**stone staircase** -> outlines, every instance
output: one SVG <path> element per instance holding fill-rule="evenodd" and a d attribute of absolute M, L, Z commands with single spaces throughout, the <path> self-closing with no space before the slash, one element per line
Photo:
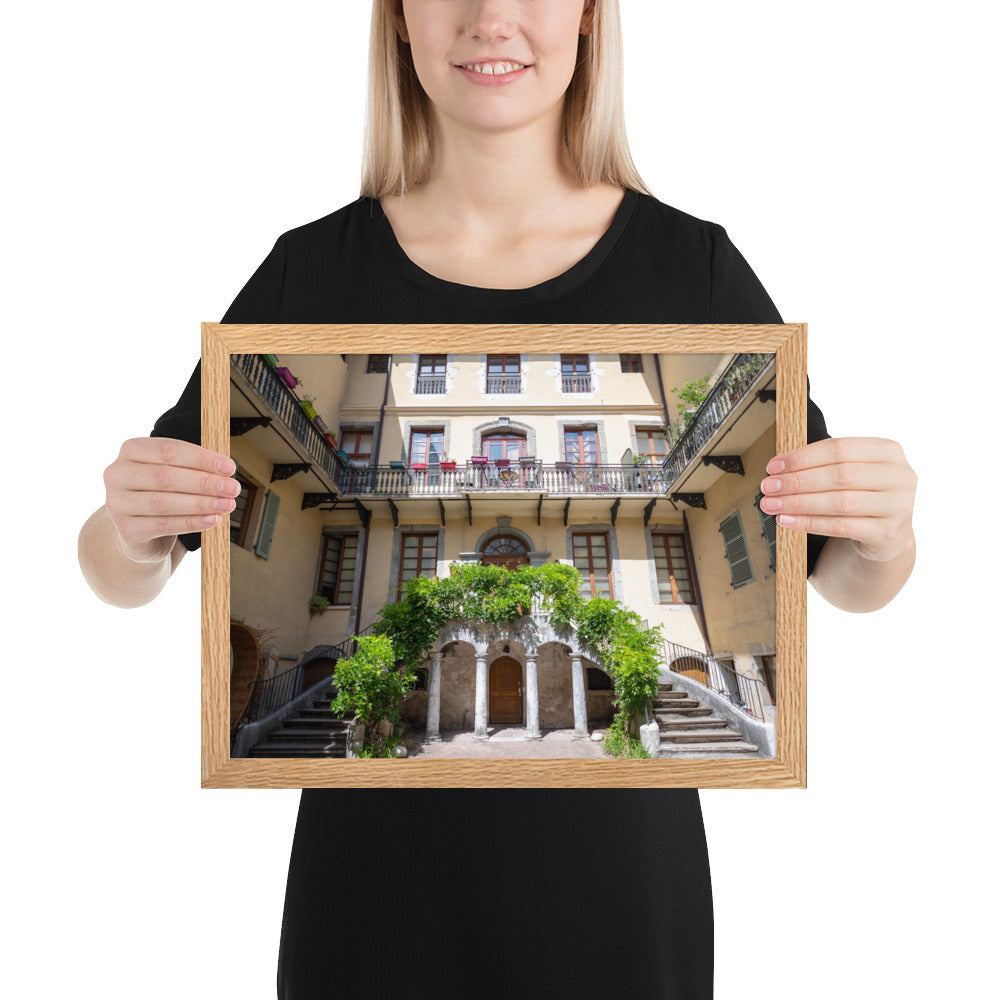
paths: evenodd
<path fill-rule="evenodd" d="M 747 741 L 741 733 L 731 727 L 727 721 L 713 714 L 713 710 L 682 690 L 675 690 L 671 683 L 660 683 L 653 705 L 653 713 L 660 730 L 660 757 L 682 757 L 758 755 L 758 747 Z"/>
<path fill-rule="evenodd" d="M 329 707 L 335 693 L 331 685 L 310 701 L 295 715 L 288 718 L 265 738 L 250 749 L 249 757 L 289 758 L 346 757 L 346 742 L 349 720 L 336 718 Z"/>

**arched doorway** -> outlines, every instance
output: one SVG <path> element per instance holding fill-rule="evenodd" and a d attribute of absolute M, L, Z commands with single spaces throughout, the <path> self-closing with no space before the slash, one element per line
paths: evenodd
<path fill-rule="evenodd" d="M 489 705 L 488 720 L 490 724 L 522 724 L 524 719 L 521 674 L 521 664 L 510 656 L 501 656 L 491 664 L 489 679 Z"/>
<path fill-rule="evenodd" d="M 530 563 L 528 545 L 521 539 L 513 535 L 505 534 L 492 536 L 483 546 L 481 556 L 481 562 L 485 565 L 501 565 L 508 569 L 514 569 L 521 565 Z"/>
<path fill-rule="evenodd" d="M 702 660 L 696 657 L 687 656 L 678 658 L 671 663 L 671 670 L 688 677 L 700 683 L 705 686 L 708 686 L 708 676 L 705 664 Z"/>

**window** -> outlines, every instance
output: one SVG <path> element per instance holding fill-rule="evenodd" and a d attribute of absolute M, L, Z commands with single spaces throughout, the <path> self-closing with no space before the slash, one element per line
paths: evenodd
<path fill-rule="evenodd" d="M 732 586 L 736 588 L 754 581 L 754 577 L 751 565 L 740 515 L 737 511 L 721 523 L 720 530 L 723 537 L 726 558 L 730 569 Z"/>
<path fill-rule="evenodd" d="M 521 393 L 520 355 L 487 355 L 487 394 L 516 394 Z"/>
<path fill-rule="evenodd" d="M 591 389 L 591 377 L 589 363 L 589 356 L 585 354 L 561 354 L 562 392 L 567 393 L 589 393 Z"/>
<path fill-rule="evenodd" d="M 366 373 L 387 373 L 388 369 L 389 354 L 369 354 L 368 359 Z"/>
<path fill-rule="evenodd" d="M 668 452 L 668 447 L 666 437 L 662 427 L 641 427 L 636 429 L 637 454 L 646 458 L 648 462 L 658 464 L 665 458 Z"/>
<path fill-rule="evenodd" d="M 757 498 L 757 511 L 761 524 L 763 537 L 765 538 L 770 558 L 771 569 L 776 570 L 776 519 L 774 515 L 763 512 L 760 508 L 759 504 L 762 494 Z"/>
<path fill-rule="evenodd" d="M 581 575 L 581 596 L 613 599 L 613 589 L 611 584 L 608 534 L 601 532 L 573 532 L 572 537 L 572 551 L 573 563 Z"/>
<path fill-rule="evenodd" d="M 373 432 L 370 427 L 361 428 L 341 427 L 340 432 L 340 447 L 354 462 L 370 462 L 372 453 Z"/>
<path fill-rule="evenodd" d="M 411 430 L 409 464 L 423 464 L 429 466 L 436 466 L 440 464 L 443 448 L 444 428 L 432 428 L 421 430 Z"/>
<path fill-rule="evenodd" d="M 619 354 L 620 359 L 621 371 L 624 373 L 643 373 L 642 354 Z"/>
<path fill-rule="evenodd" d="M 444 394 L 446 390 L 447 355 L 441 354 L 434 355 L 419 355 L 415 392 L 419 394 Z"/>
<path fill-rule="evenodd" d="M 599 458 L 596 428 L 566 428 L 564 434 L 565 460 L 570 463 L 580 465 L 594 465 L 599 464 Z"/>
<path fill-rule="evenodd" d="M 660 603 L 689 604 L 696 603 L 690 569 L 691 564 L 685 538 L 682 532 L 657 532 L 652 535 L 653 548 Z"/>
<path fill-rule="evenodd" d="M 397 586 L 396 601 L 402 600 L 406 581 L 421 576 L 435 579 L 437 570 L 438 534 L 434 533 L 405 533 L 401 535 L 400 546 L 400 565 Z"/>
<path fill-rule="evenodd" d="M 230 528 L 231 542 L 242 547 L 246 547 L 248 531 L 257 492 L 257 487 L 237 471 L 234 477 L 241 486 L 241 493 L 236 499 L 236 507 L 230 514 Z"/>
<path fill-rule="evenodd" d="M 352 601 L 357 561 L 358 535 L 348 535 L 332 534 L 324 535 L 321 562 L 321 567 L 318 593 L 327 598 L 332 605 L 350 605 Z"/>

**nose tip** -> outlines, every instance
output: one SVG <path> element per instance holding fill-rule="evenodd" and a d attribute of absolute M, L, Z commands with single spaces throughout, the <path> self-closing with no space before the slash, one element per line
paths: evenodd
<path fill-rule="evenodd" d="M 474 4 L 465 32 L 471 37 L 484 40 L 510 37 L 516 30 L 511 14 L 511 3 L 498 0 L 482 0 Z"/>

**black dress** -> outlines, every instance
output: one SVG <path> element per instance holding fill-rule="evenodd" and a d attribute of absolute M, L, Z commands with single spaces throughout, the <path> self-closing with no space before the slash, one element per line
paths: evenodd
<path fill-rule="evenodd" d="M 355 989 L 370 997 L 484 998 L 649 996 L 697 1000 L 712 997 L 713 921 L 709 865 L 697 791 L 685 789 L 438 789 L 306 789 L 302 793 L 289 870 L 278 967 L 278 996 L 284 1000 L 340 997 Z M 721 227 L 695 219 L 646 196 L 628 190 L 609 228 L 587 256 L 563 274 L 529 289 L 479 289 L 435 278 L 405 257 L 378 202 L 363 198 L 316 222 L 285 233 L 230 307 L 223 323 L 779 323 L 781 318 L 762 286 Z M 200 373 L 197 367 L 179 402 L 157 421 L 153 434 L 200 441 Z M 820 411 L 809 402 L 809 441 L 828 437 Z M 810 537 L 808 565 L 811 572 L 824 539 Z M 198 548 L 200 535 L 181 536 L 188 549 Z"/>

